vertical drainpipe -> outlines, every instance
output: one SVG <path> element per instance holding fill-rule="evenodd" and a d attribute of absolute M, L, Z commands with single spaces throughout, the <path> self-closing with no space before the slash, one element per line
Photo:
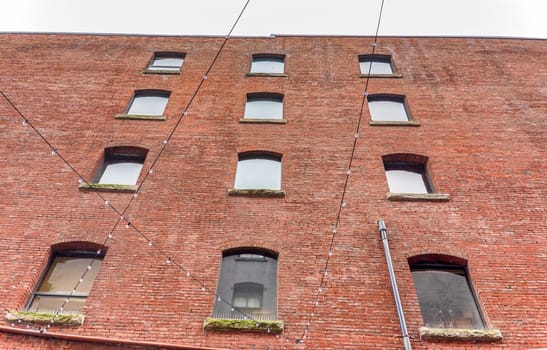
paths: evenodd
<path fill-rule="evenodd" d="M 386 259 L 391 283 L 392 288 L 401 329 L 404 347 L 405 350 L 410 350 L 412 349 L 406 325 L 406 323 L 397 285 L 391 257 L 388 243 L 386 226 L 383 220 L 378 220 L 378 225 L 381 236 Z"/>

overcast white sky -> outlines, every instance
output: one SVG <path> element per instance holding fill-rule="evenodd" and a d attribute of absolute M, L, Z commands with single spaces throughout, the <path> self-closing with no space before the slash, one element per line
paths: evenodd
<path fill-rule="evenodd" d="M 0 32 L 65 32 L 196 35 L 226 35 L 246 0 L 24 0 L 4 0 L 0 10 Z M 499 36 L 506 37 L 547 38 L 547 0 L 386 0 L 379 35 Z M 254 35 L 289 34 L 372 35 L 375 30 L 381 0 L 250 0 L 250 4 L 233 34 L 241 36 Z"/>

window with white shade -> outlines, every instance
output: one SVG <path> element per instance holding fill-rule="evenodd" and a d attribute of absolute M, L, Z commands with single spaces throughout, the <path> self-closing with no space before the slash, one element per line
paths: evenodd
<path fill-rule="evenodd" d="M 178 73 L 182 66 L 184 61 L 185 55 L 184 53 L 166 52 L 158 52 L 154 54 L 154 55 L 147 68 L 147 73 Z"/>
<path fill-rule="evenodd" d="M 284 64 L 285 58 L 283 55 L 269 54 L 254 54 L 252 60 L 250 73 L 255 74 L 284 74 Z"/>
<path fill-rule="evenodd" d="M 77 313 L 83 308 L 103 259 L 103 254 L 97 254 L 97 251 L 60 251 L 53 255 L 43 276 L 33 292 L 27 304 L 26 311 L 53 313 L 59 311 L 62 305 L 64 313 Z M 65 301 L 69 298 L 68 302 Z"/>
<path fill-rule="evenodd" d="M 236 189 L 262 189 L 281 190 L 281 157 L 276 155 L 257 153 L 253 153 L 249 154 L 239 154 L 234 187 Z"/>
<path fill-rule="evenodd" d="M 139 90 L 135 91 L 134 95 L 127 109 L 126 114 L 130 115 L 159 116 L 163 116 L 171 92 L 163 90 Z"/>
<path fill-rule="evenodd" d="M 245 106 L 244 119 L 283 119 L 283 95 L 271 93 L 255 93 L 247 95 L 247 101 Z"/>
<path fill-rule="evenodd" d="M 383 157 L 386 177 L 390 192 L 399 193 L 404 193 L 425 194 L 433 192 L 433 188 L 429 180 L 425 166 L 427 161 L 427 157 L 415 155 L 403 154 L 394 154 Z"/>
<path fill-rule="evenodd" d="M 251 317 L 257 320 L 275 320 L 277 305 L 277 254 L 258 250 L 236 249 L 224 253 L 223 256 L 217 291 L 218 298 L 215 302 L 213 318 L 244 319 Z"/>
<path fill-rule="evenodd" d="M 370 71 L 370 76 L 392 76 L 395 72 L 391 56 L 387 55 L 373 54 L 368 54 L 366 55 L 360 55 L 359 60 L 360 70 L 362 75 L 368 75 Z"/>
<path fill-rule="evenodd" d="M 104 161 L 95 180 L 96 184 L 134 185 L 137 183 L 146 156 L 147 150 L 134 147 L 115 147 L 105 149 L 105 156 Z"/>
<path fill-rule="evenodd" d="M 406 122 L 410 120 L 407 104 L 404 96 L 400 95 L 380 94 L 376 94 L 367 96 L 369 110 L 372 121 L 383 121 Z"/>

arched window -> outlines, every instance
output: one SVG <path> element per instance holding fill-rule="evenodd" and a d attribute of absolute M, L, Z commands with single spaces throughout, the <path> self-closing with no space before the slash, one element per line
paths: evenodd
<path fill-rule="evenodd" d="M 283 95 L 275 93 L 252 93 L 247 95 L 247 100 L 244 115 L 244 119 L 283 119 Z"/>
<path fill-rule="evenodd" d="M 438 255 L 422 255 L 408 259 L 425 327 L 438 328 L 482 329 L 486 327 L 480 311 L 469 279 L 465 260 L 453 257 Z"/>
<path fill-rule="evenodd" d="M 263 250 L 246 248 L 227 251 L 223 255 L 222 264 L 218 284 L 217 293 L 221 298 L 216 300 L 213 314 L 214 318 L 244 319 L 248 317 L 258 320 L 275 320 L 277 316 L 277 254 Z"/>
<path fill-rule="evenodd" d="M 385 172 L 390 192 L 399 193 L 409 193 L 424 194 L 434 192 L 433 187 L 429 179 L 426 169 L 427 157 L 418 155 L 408 154 L 391 154 L 383 157 Z"/>
<path fill-rule="evenodd" d="M 285 56 L 277 54 L 254 54 L 252 60 L 251 66 L 250 73 L 255 74 L 284 74 L 284 62 Z"/>
<path fill-rule="evenodd" d="M 27 303 L 26 310 L 34 312 L 57 312 L 64 303 L 62 312 L 69 313 L 78 313 L 83 307 L 91 289 L 103 259 L 105 250 L 102 246 L 97 245 L 97 248 L 91 250 L 87 247 L 81 250 L 76 249 L 64 250 L 58 250 L 54 249 L 47 267 L 31 295 Z M 65 301 L 69 298 L 68 302 Z"/>
<path fill-rule="evenodd" d="M 262 189 L 281 190 L 281 156 L 279 155 L 268 153 L 247 153 L 239 154 L 234 187 L 236 189 Z"/>
<path fill-rule="evenodd" d="M 95 179 L 95 183 L 100 184 L 131 185 L 135 185 L 136 184 L 143 166 L 146 155 L 148 151 L 146 149 L 135 147 L 111 147 L 104 150 L 104 161 L 97 174 Z"/>

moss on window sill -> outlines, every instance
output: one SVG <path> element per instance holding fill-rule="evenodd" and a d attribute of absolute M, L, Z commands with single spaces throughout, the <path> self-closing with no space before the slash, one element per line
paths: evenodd
<path fill-rule="evenodd" d="M 160 69 L 146 69 L 141 72 L 143 74 L 164 74 L 179 75 L 181 74 L 180 70 Z"/>
<path fill-rule="evenodd" d="M 246 76 L 251 77 L 288 77 L 288 75 L 284 73 L 246 73 Z"/>
<path fill-rule="evenodd" d="M 79 185 L 79 191 L 91 191 L 114 192 L 135 192 L 138 190 L 138 186 L 136 185 L 109 184 L 85 183 Z"/>
<path fill-rule="evenodd" d="M 53 313 L 36 312 L 9 310 L 6 315 L 6 320 L 12 322 L 29 322 L 37 324 L 48 324 L 53 318 L 53 324 L 59 325 L 72 326 L 79 326 L 83 324 L 85 318 L 83 314 L 69 313 L 61 313 L 56 315 Z"/>
<path fill-rule="evenodd" d="M 370 79 L 371 78 L 402 78 L 402 74 L 396 73 L 392 74 L 370 74 Z M 360 74 L 359 78 L 365 78 L 369 77 L 369 75 L 367 74 Z"/>
<path fill-rule="evenodd" d="M 286 197 L 286 190 L 262 189 L 228 189 L 228 195 L 231 196 L 257 197 Z"/>
<path fill-rule="evenodd" d="M 407 126 L 416 127 L 420 126 L 420 122 L 419 122 L 415 120 L 403 121 L 377 121 L 371 120 L 370 122 L 369 120 L 369 125 L 374 126 Z"/>
<path fill-rule="evenodd" d="M 259 332 L 263 332 L 275 334 L 283 332 L 283 321 L 278 320 L 268 321 L 264 321 L 229 319 L 213 318 L 209 317 L 204 320 L 203 328 L 206 330 L 215 331 L 238 331 Z"/>
<path fill-rule="evenodd" d="M 436 193 L 399 193 L 387 192 L 386 195 L 386 199 L 393 201 L 402 201 L 425 202 L 446 202 L 450 200 L 450 196 L 448 194 Z"/>
<path fill-rule="evenodd" d="M 425 340 L 446 340 L 469 341 L 492 342 L 501 341 L 503 338 L 500 330 L 496 329 L 461 329 L 439 328 L 434 328 L 422 327 L 419 329 L 420 339 Z"/>
<path fill-rule="evenodd" d="M 242 123 L 247 123 L 276 124 L 286 124 L 288 120 L 284 119 L 270 119 L 250 118 L 240 118 L 239 122 Z"/>
<path fill-rule="evenodd" d="M 148 115 L 128 114 L 120 114 L 114 116 L 115 119 L 128 120 L 147 120 L 160 121 L 164 121 L 166 120 L 166 116 L 162 115 Z"/>

